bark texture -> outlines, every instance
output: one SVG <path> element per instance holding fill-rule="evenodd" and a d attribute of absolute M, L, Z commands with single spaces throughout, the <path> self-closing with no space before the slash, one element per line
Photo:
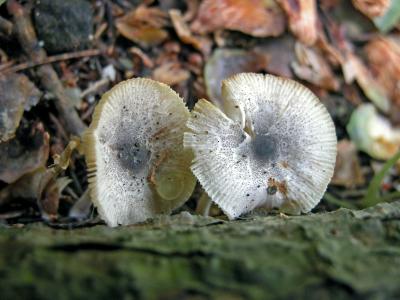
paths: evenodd
<path fill-rule="evenodd" d="M 1 299 L 289 299 L 294 297 L 304 299 L 400 299 L 400 201 L 390 204 L 383 204 L 361 211 L 339 210 L 335 212 L 292 217 L 277 216 L 253 217 L 232 222 L 225 222 L 217 219 L 198 217 L 182 214 L 172 217 L 164 217 L 143 225 L 113 229 L 102 226 L 71 230 L 57 230 L 39 225 L 26 226 L 21 229 L 0 228 L 0 283 Z"/>

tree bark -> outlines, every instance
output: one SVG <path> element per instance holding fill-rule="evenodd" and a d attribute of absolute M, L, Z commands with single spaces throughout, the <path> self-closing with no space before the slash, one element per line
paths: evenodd
<path fill-rule="evenodd" d="M 89 228 L 69 230 L 57 230 L 41 225 L 30 225 L 20 229 L 0 228 L 0 299 L 234 299 L 400 299 L 400 202 L 390 203 L 386 203 L 361 211 L 342 209 L 335 212 L 312 214 L 304 216 L 279 216 L 253 217 L 231 222 L 210 218 L 191 216 L 185 213 L 171 217 L 163 217 L 146 224 L 112 229 L 102 225 Z"/>

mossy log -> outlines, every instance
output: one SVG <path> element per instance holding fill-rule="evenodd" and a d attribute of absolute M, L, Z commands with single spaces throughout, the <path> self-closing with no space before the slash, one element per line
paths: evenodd
<path fill-rule="evenodd" d="M 57 230 L 41 225 L 31 225 L 18 229 L 0 228 L 0 299 L 193 299 L 400 299 L 400 201 L 360 211 L 341 209 L 335 212 L 292 217 L 280 216 L 253 217 L 231 222 L 182 214 L 158 219 L 149 223 L 130 227 L 110 228 L 103 226 L 70 230 Z"/>

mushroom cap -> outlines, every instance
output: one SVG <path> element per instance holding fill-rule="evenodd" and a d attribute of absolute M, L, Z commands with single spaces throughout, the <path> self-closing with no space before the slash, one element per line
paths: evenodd
<path fill-rule="evenodd" d="M 242 73 L 233 76 L 223 82 L 222 90 L 225 114 L 203 98 L 197 103 L 187 124 L 189 131 L 184 134 L 184 146 L 191 149 L 195 156 L 191 168 L 205 190 L 231 220 L 257 207 L 280 208 L 289 213 L 309 212 L 321 199 L 333 174 L 336 157 L 336 149 L 337 141 L 334 124 L 327 110 L 319 100 L 309 89 L 294 81 L 269 75 Z"/>
<path fill-rule="evenodd" d="M 169 213 L 182 204 L 189 198 L 194 188 L 196 181 L 189 167 L 193 157 L 191 152 L 183 148 L 182 141 L 186 122 L 189 116 L 189 112 L 185 106 L 183 101 L 169 86 L 149 79 L 138 78 L 125 81 L 116 85 L 102 97 L 95 110 L 90 128 L 86 131 L 83 138 L 84 148 L 89 174 L 89 186 L 92 200 L 97 208 L 100 215 L 109 226 L 126 225 L 140 222 L 159 214 Z"/>

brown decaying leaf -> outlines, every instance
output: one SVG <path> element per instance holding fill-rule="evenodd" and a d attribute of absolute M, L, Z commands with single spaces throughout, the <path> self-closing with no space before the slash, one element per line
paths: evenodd
<path fill-rule="evenodd" d="M 266 61 L 262 60 L 262 63 L 268 62 L 265 66 L 265 71 L 275 75 L 291 78 L 293 77 L 293 73 L 290 65 L 295 59 L 295 54 L 293 50 L 295 44 L 295 40 L 293 36 L 289 34 L 282 35 L 283 36 L 267 41 L 261 45 L 254 48 L 257 53 L 261 54 L 265 56 Z"/>
<path fill-rule="evenodd" d="M 186 0 L 186 4 L 187 8 L 184 15 L 183 14 L 183 18 L 185 22 L 189 22 L 194 19 L 197 13 L 200 3 L 200 1 L 198 0 Z"/>
<path fill-rule="evenodd" d="M 177 88 L 177 85 L 185 84 L 187 79 L 189 79 L 190 75 L 190 71 L 185 67 L 180 57 L 181 51 L 181 46 L 179 42 L 167 42 L 163 44 L 162 49 L 159 54 L 154 60 L 156 67 L 153 71 L 152 76 L 151 76 L 154 80 L 159 81 Z"/>
<path fill-rule="evenodd" d="M 210 39 L 204 37 L 196 36 L 191 33 L 190 29 L 184 20 L 180 11 L 175 9 L 169 11 L 170 17 L 175 30 L 180 40 L 185 43 L 192 45 L 196 49 L 202 52 L 203 54 L 208 55 L 211 49 L 212 44 Z"/>
<path fill-rule="evenodd" d="M 0 206 L 4 205 L 10 202 L 14 199 L 20 198 L 27 199 L 36 199 L 39 194 L 39 186 L 44 174 L 46 173 L 46 168 L 43 166 L 34 171 L 24 175 L 19 179 L 13 183 L 8 185 L 0 191 Z"/>
<path fill-rule="evenodd" d="M 357 153 L 357 149 L 353 142 L 345 139 L 338 142 L 338 149 L 334 175 L 331 181 L 331 184 L 339 186 L 343 186 L 347 188 L 353 188 L 351 187 L 361 186 L 365 183 L 365 179 L 363 175 Z"/>
<path fill-rule="evenodd" d="M 135 55 L 139 57 L 141 60 L 144 66 L 151 69 L 152 68 L 154 67 L 154 64 L 151 58 L 139 48 L 137 47 L 133 47 L 129 49 L 130 52 Z"/>
<path fill-rule="evenodd" d="M 68 167 L 72 153 L 75 149 L 79 150 L 79 141 L 77 138 L 73 138 L 72 140 L 61 154 L 55 157 L 54 163 L 51 167 L 47 168 L 43 165 L 31 172 L 27 173 L 15 182 L 0 191 L 0 206 L 5 204 L 16 198 L 35 199 L 41 211 L 42 218 L 46 220 L 52 220 L 56 219 L 58 210 L 61 193 L 66 186 L 72 181 L 65 177 L 58 178 L 61 172 Z"/>
<path fill-rule="evenodd" d="M 41 211 L 42 218 L 46 220 L 53 220 L 57 219 L 61 193 L 64 189 L 71 181 L 68 177 L 55 178 L 57 177 L 49 175 L 46 185 L 40 185 L 39 190 L 38 189 L 39 194 L 37 199 L 38 205 Z"/>
<path fill-rule="evenodd" d="M 316 42 L 318 34 L 317 25 L 317 13 L 316 4 L 315 0 L 277 0 L 287 15 L 289 22 L 289 27 L 292 33 L 303 43 L 307 45 L 312 45 Z"/>
<path fill-rule="evenodd" d="M 164 41 L 168 36 L 168 32 L 161 28 L 167 25 L 167 17 L 166 13 L 157 8 L 152 7 L 150 8 L 144 5 L 140 5 L 135 9 L 129 12 L 116 20 L 116 26 L 118 30 L 124 37 L 145 47 L 156 45 Z"/>
<path fill-rule="evenodd" d="M 21 120 L 24 110 L 28 110 L 38 102 L 41 95 L 41 93 L 31 81 L 23 74 L 10 74 L 7 76 L 0 76 L 0 142 L 4 142 L 12 138 L 13 138 Z"/>
<path fill-rule="evenodd" d="M 34 171 L 26 174 L 16 181 L 0 191 L 0 206 L 18 198 L 29 199 L 35 199 L 41 211 L 43 219 L 48 220 L 56 220 L 61 193 L 66 186 L 72 181 L 65 177 L 57 179 L 58 173 L 53 172 L 52 168 L 48 169 L 41 167 Z"/>
<path fill-rule="evenodd" d="M 315 45 L 323 54 L 323 55 L 332 66 L 340 66 L 343 62 L 343 58 L 339 50 L 329 43 L 325 35 L 321 32 L 318 34 L 318 38 Z"/>
<path fill-rule="evenodd" d="M 295 50 L 297 61 L 292 62 L 292 67 L 296 75 L 300 78 L 318 86 L 325 89 L 336 91 L 339 89 L 339 83 L 332 71 L 331 68 L 322 55 L 322 54 L 318 49 L 305 46 L 305 45 L 300 43 L 296 43 Z"/>
<path fill-rule="evenodd" d="M 55 163 L 45 170 L 40 174 L 40 180 L 37 186 L 36 193 L 37 202 L 42 214 L 42 218 L 46 220 L 55 220 L 58 215 L 57 215 L 61 194 L 64 189 L 71 181 L 68 177 L 62 177 L 58 178 L 60 174 L 70 166 L 72 154 L 77 151 L 83 155 L 83 151 L 80 138 L 76 137 L 73 137 L 62 153 L 53 157 Z"/>
<path fill-rule="evenodd" d="M 255 51 L 247 51 L 240 49 L 220 49 L 215 50 L 206 64 L 204 74 L 205 83 L 209 99 L 215 103 L 218 107 L 221 103 L 221 85 L 222 81 L 232 75 L 242 72 L 257 72 L 265 70 L 268 65 L 268 61 L 266 55 Z"/>
<path fill-rule="evenodd" d="M 253 0 L 204 0 L 201 4 L 195 20 L 191 25 L 193 32 L 202 34 L 216 31 L 221 29 L 236 30 L 257 37 L 278 36 L 284 32 L 285 28 L 285 19 L 281 10 L 275 1 Z"/>
<path fill-rule="evenodd" d="M 348 52 L 345 56 L 347 58 L 343 60 L 342 69 L 346 83 L 350 84 L 355 80 L 361 88 L 366 96 L 383 112 L 388 113 L 390 109 L 390 103 L 388 98 L 383 88 L 373 77 L 370 71 L 366 66 L 363 61 L 352 52 Z"/>
<path fill-rule="evenodd" d="M 395 38 L 387 37 L 377 37 L 368 43 L 365 47 L 365 52 L 367 57 L 368 63 L 374 77 L 377 81 L 385 90 L 394 105 L 392 107 L 390 114 L 392 119 L 396 124 L 400 124 L 400 88 L 399 84 L 400 80 L 400 44 Z"/>
<path fill-rule="evenodd" d="M 346 38 L 342 27 L 332 21 L 325 29 L 329 32 L 329 35 L 331 40 L 329 44 L 323 32 L 320 32 L 316 46 L 320 48 L 327 56 L 333 65 L 340 64 L 344 77 L 345 83 L 350 84 L 356 81 L 367 98 L 372 102 L 383 112 L 388 113 L 390 109 L 390 102 L 383 88 L 374 78 L 371 72 L 360 58 L 354 53 L 353 46 Z"/>
<path fill-rule="evenodd" d="M 165 63 L 161 65 L 154 70 L 152 78 L 157 81 L 159 81 L 172 86 L 186 80 L 190 77 L 190 72 L 182 68 L 181 64 L 178 62 L 165 62 Z"/>
<path fill-rule="evenodd" d="M 30 132 L 19 132 L 15 138 L 4 143 L 0 143 L 0 180 L 9 183 L 15 182 L 17 180 L 25 174 L 32 172 L 41 167 L 45 166 L 49 153 L 49 134 L 45 132 L 42 123 L 37 123 L 36 125 L 31 127 Z"/>
<path fill-rule="evenodd" d="M 55 155 L 54 160 L 54 164 L 47 169 L 44 164 L 32 171 L 25 174 L 14 183 L 10 184 L 0 191 L 0 207 L 16 198 L 35 199 L 41 211 L 42 217 L 47 220 L 53 220 L 57 218 L 57 214 L 61 193 L 66 186 L 72 181 L 65 177 L 58 178 L 62 171 L 67 169 L 71 162 L 71 156 L 74 151 L 81 151 L 79 138 L 73 137 L 71 141 L 60 155 Z"/>
<path fill-rule="evenodd" d="M 352 0 L 354 6 L 361 12 L 370 18 L 373 19 L 373 18 L 381 16 L 386 12 L 390 5 L 390 1 L 399 1 L 397 0 Z"/>

